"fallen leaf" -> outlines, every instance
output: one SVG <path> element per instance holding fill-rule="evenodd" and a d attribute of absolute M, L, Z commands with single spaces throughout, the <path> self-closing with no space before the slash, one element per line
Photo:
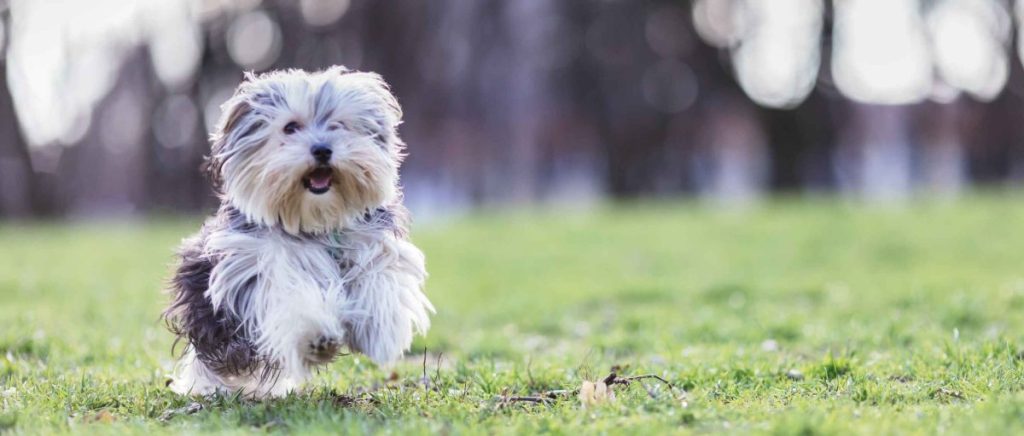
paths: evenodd
<path fill-rule="evenodd" d="M 112 423 L 116 421 L 116 417 L 111 413 L 107 410 L 102 410 L 94 414 L 86 417 L 84 421 L 88 423 L 100 423 L 107 424 Z"/>
<path fill-rule="evenodd" d="M 588 381 L 584 381 L 579 391 L 579 396 L 581 403 L 585 408 L 591 406 L 608 402 L 614 401 L 615 397 L 614 393 L 606 383 L 602 381 L 594 382 Z"/>

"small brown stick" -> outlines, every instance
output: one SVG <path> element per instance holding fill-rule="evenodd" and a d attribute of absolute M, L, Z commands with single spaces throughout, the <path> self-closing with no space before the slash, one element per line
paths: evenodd
<path fill-rule="evenodd" d="M 423 348 L 423 378 L 421 378 L 419 382 L 423 384 L 423 391 L 424 399 L 430 399 L 430 380 L 427 376 L 427 348 L 425 345 Z"/>
<path fill-rule="evenodd" d="M 422 373 L 422 377 L 421 381 L 424 385 L 424 389 L 429 393 L 430 386 L 429 379 L 427 376 L 427 348 L 425 345 L 423 349 Z"/>
<path fill-rule="evenodd" d="M 545 398 L 552 399 L 556 399 L 565 396 L 570 396 L 579 394 L 579 389 L 571 390 L 555 390 L 547 391 L 542 394 Z"/>
<path fill-rule="evenodd" d="M 525 402 L 542 403 L 546 404 L 555 401 L 551 398 L 531 396 L 517 396 L 513 397 L 509 397 L 503 398 L 503 402 Z"/>
<path fill-rule="evenodd" d="M 674 389 L 674 385 L 660 376 L 653 374 L 649 374 L 618 378 L 615 373 L 611 373 L 604 381 L 607 385 L 616 384 L 622 384 L 627 385 L 635 381 L 646 379 L 655 379 L 667 385 L 669 388 Z"/>
<path fill-rule="evenodd" d="M 641 375 L 622 378 L 615 378 L 610 382 L 606 382 L 609 386 L 613 384 L 619 384 L 628 385 L 635 381 L 638 381 L 646 379 L 654 379 L 663 383 L 668 387 L 669 393 L 674 399 L 678 399 L 675 386 L 671 383 L 658 375 L 652 374 L 644 374 L 646 375 Z M 644 384 L 644 387 L 650 397 L 655 398 L 654 392 Z M 612 373 L 609 377 L 616 375 Z"/>

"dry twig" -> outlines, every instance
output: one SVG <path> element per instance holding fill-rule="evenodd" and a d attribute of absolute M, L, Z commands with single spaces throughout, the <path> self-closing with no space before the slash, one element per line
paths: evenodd
<path fill-rule="evenodd" d="M 498 408 L 503 407 L 516 402 L 523 402 L 539 404 L 551 404 L 560 399 L 579 395 L 580 388 L 570 390 L 551 390 L 532 396 L 509 396 L 503 393 L 498 399 Z M 612 372 L 601 381 L 608 386 L 619 385 L 627 386 L 638 381 L 648 379 L 654 379 L 666 384 L 671 391 L 675 391 L 674 385 L 660 376 L 653 374 L 648 374 L 625 377 L 620 377 L 614 372 Z"/>

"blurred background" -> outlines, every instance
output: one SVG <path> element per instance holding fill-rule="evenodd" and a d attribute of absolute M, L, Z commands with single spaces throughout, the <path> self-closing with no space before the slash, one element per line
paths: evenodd
<path fill-rule="evenodd" d="M 246 72 L 292 67 L 316 69 L 335 64 L 383 73 L 406 110 L 402 132 L 411 152 L 402 173 L 408 202 L 416 213 L 431 215 L 496 204 L 579 203 L 635 196 L 694 196 L 725 204 L 744 204 L 775 193 L 806 195 L 832 193 L 868 201 L 899 202 L 917 195 L 953 196 L 975 185 L 1016 185 L 1024 181 L 1024 73 L 1022 69 L 1024 1 L 998 0 L 387 0 L 0 0 L 0 218 L 95 217 L 206 210 L 217 204 L 198 168 L 208 148 L 206 138 L 222 104 Z"/>

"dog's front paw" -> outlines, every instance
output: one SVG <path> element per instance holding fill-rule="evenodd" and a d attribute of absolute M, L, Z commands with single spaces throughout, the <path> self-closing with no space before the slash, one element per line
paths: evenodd
<path fill-rule="evenodd" d="M 333 336 L 321 335 L 309 343 L 307 353 L 307 360 L 314 364 L 320 364 L 327 363 L 333 360 L 339 353 L 342 343 L 341 339 Z"/>

